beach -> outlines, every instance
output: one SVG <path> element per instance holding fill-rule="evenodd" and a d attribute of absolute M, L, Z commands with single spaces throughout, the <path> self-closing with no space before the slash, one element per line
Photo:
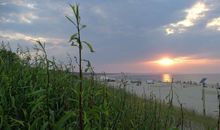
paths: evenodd
<path fill-rule="evenodd" d="M 202 91 L 203 87 L 199 85 L 182 84 L 178 83 L 172 83 L 173 89 L 173 105 L 179 107 L 180 107 L 179 101 L 182 104 L 185 109 L 196 112 L 196 113 L 203 114 L 203 110 Z M 153 95 L 158 101 L 163 101 L 168 102 L 170 98 L 168 98 L 171 88 L 171 83 L 162 83 L 157 82 L 152 84 L 149 84 L 145 82 L 141 82 L 141 85 L 138 86 L 138 85 L 129 81 L 128 82 L 125 88 L 127 92 L 133 93 L 141 97 L 149 98 Z M 217 117 L 218 113 L 218 104 L 219 106 L 218 97 L 218 93 L 216 88 L 212 88 L 212 85 L 208 85 L 208 86 L 204 88 L 205 92 L 205 103 L 206 115 L 214 117 Z M 115 81 L 117 82 L 109 82 L 108 84 L 116 88 L 119 86 L 120 82 Z"/>

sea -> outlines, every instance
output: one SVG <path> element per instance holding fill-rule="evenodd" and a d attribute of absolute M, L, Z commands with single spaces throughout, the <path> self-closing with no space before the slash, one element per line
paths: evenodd
<path fill-rule="evenodd" d="M 171 82 L 173 78 L 173 81 L 189 82 L 190 81 L 199 83 L 202 79 L 206 78 L 207 79 L 206 82 L 208 84 L 215 84 L 220 83 L 220 74 L 171 74 L 167 73 L 161 74 L 146 74 L 122 73 L 113 73 L 109 74 L 105 74 L 110 78 L 119 79 L 126 78 L 128 80 L 135 80 L 144 81 L 151 80 L 157 82 L 157 81 L 166 82 Z"/>

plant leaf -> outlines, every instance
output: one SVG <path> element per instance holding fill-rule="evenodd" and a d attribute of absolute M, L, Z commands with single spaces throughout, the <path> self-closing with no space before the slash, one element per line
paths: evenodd
<path fill-rule="evenodd" d="M 78 8 L 79 10 L 78 4 L 74 5 L 71 5 L 70 3 L 70 7 L 71 7 L 74 14 L 76 18 L 77 22 L 78 24 L 79 22 L 79 18 L 80 20 L 79 13 Z"/>
<path fill-rule="evenodd" d="M 65 16 L 70 22 L 76 26 L 76 24 L 72 19 L 67 16 Z"/>
<path fill-rule="evenodd" d="M 75 5 L 73 5 L 69 4 L 75 16 L 76 16 L 76 12 Z"/>
<path fill-rule="evenodd" d="M 67 112 L 66 111 L 65 115 L 60 118 L 61 119 L 54 124 L 57 124 L 53 127 L 57 130 L 63 129 L 62 128 L 64 124 L 65 126 L 66 121 L 70 118 L 75 115 L 75 113 L 71 111 Z"/>
<path fill-rule="evenodd" d="M 18 124 L 22 126 L 24 126 L 24 121 L 15 119 L 11 117 L 10 118 L 10 119 L 13 123 Z"/>
<path fill-rule="evenodd" d="M 80 19 L 79 10 L 79 6 L 80 5 L 76 4 L 75 9 L 76 13 L 76 17 L 79 24 L 80 23 Z"/>
<path fill-rule="evenodd" d="M 85 43 L 90 50 L 90 52 L 95 52 L 91 44 L 85 41 L 81 41 L 84 43 Z"/>
<path fill-rule="evenodd" d="M 80 29 L 82 29 L 86 28 L 86 25 L 82 25 Z"/>
<path fill-rule="evenodd" d="M 44 48 L 43 44 L 38 40 L 36 42 L 43 48 Z"/>
<path fill-rule="evenodd" d="M 78 37 L 78 33 L 73 34 L 70 38 L 69 41 L 70 42 L 74 40 L 77 40 L 78 39 L 77 35 Z"/>

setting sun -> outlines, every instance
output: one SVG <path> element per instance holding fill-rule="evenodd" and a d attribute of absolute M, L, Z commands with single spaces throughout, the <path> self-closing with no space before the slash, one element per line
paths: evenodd
<path fill-rule="evenodd" d="M 169 66 L 174 64 L 175 63 L 174 60 L 173 60 L 169 58 L 163 58 L 159 60 L 158 59 L 157 63 L 164 66 Z"/>

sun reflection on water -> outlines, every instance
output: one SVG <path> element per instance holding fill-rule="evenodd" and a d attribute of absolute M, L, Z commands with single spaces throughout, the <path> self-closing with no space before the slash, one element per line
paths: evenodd
<path fill-rule="evenodd" d="M 172 76 L 169 74 L 163 74 L 162 77 L 162 81 L 165 82 L 171 82 L 172 80 Z"/>

